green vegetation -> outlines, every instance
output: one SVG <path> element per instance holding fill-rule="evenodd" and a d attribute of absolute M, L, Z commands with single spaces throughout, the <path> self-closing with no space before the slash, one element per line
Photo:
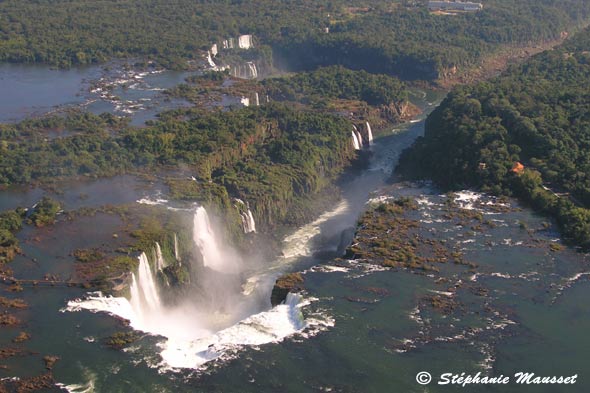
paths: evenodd
<path fill-rule="evenodd" d="M 34 209 L 32 214 L 27 218 L 27 222 L 33 224 L 38 227 L 41 227 L 52 224 L 55 222 L 57 215 L 61 209 L 61 205 L 56 201 L 50 198 L 51 197 L 44 196 L 37 204 Z"/>
<path fill-rule="evenodd" d="M 585 246 L 590 246 L 590 142 L 590 97 L 587 87 L 590 83 L 590 30 L 584 30 L 559 48 L 537 55 L 521 66 L 513 67 L 503 75 L 491 81 L 455 89 L 427 120 L 425 137 L 418 140 L 413 147 L 402 155 L 398 171 L 416 177 L 431 178 L 446 189 L 459 189 L 465 187 L 475 187 L 495 193 L 518 196 L 539 210 L 556 218 L 566 236 L 576 243 Z M 512 170 L 516 162 L 524 163 L 524 170 Z"/>
<path fill-rule="evenodd" d="M 323 0 L 311 2 L 256 0 L 232 1 L 203 1 L 179 0 L 172 3 L 162 0 L 126 0 L 97 2 L 90 0 L 7 0 L 0 3 L 0 61 L 38 63 L 46 63 L 63 67 L 101 62 L 116 57 L 142 57 L 154 59 L 167 67 L 186 67 L 186 60 L 200 57 L 200 52 L 215 42 L 242 34 L 255 34 L 257 47 L 264 52 L 273 52 L 276 64 L 295 70 L 312 69 L 322 66 L 338 64 L 375 73 L 395 74 L 408 79 L 437 79 L 453 67 L 468 67 L 501 45 L 526 44 L 558 38 L 561 32 L 581 23 L 590 13 L 590 4 L 584 0 L 522 0 L 518 1 L 486 0 L 483 12 L 448 17 L 430 14 L 424 1 L 344 0 Z"/>
<path fill-rule="evenodd" d="M 304 110 L 296 110 L 280 104 L 271 104 L 266 106 L 225 112 L 192 110 L 178 110 L 161 114 L 161 120 L 144 129 L 129 128 L 114 132 L 108 124 L 90 131 L 48 141 L 43 136 L 44 129 L 41 121 L 4 127 L 9 137 L 3 141 L 6 146 L 4 154 L 0 155 L 0 184 L 26 183 L 35 180 L 81 175 L 92 176 L 107 176 L 139 168 L 151 170 L 180 165 L 189 168 L 189 174 L 196 177 L 197 183 L 190 180 L 171 182 L 172 193 L 175 198 L 210 202 L 224 212 L 234 211 L 229 195 L 254 202 L 253 213 L 268 223 L 273 223 L 287 214 L 290 203 L 300 195 L 320 192 L 355 156 L 350 141 L 351 122 L 343 118 Z M 37 224 L 45 224 L 45 213 L 53 214 L 58 211 L 45 212 L 43 202 L 30 219 Z"/>
<path fill-rule="evenodd" d="M 324 102 L 328 99 L 332 98 L 364 101 L 370 105 L 376 106 L 389 104 L 407 100 L 407 94 L 405 90 L 405 85 L 396 78 L 384 75 L 375 75 L 362 71 L 352 71 L 338 66 L 320 68 L 316 71 L 299 73 L 292 77 L 267 79 L 262 82 L 266 92 L 273 100 L 284 101 L 315 102 Z"/>
<path fill-rule="evenodd" d="M 451 261 L 457 263 L 464 263 L 461 254 L 450 248 L 442 240 L 434 238 L 420 230 L 420 222 L 411 218 L 411 211 L 417 209 L 417 203 L 412 199 L 404 197 L 398 199 L 377 204 L 364 213 L 359 220 L 352 245 L 347 249 L 346 257 L 368 263 L 378 264 L 385 267 L 401 267 L 424 270 L 439 270 L 433 264 Z"/>
<path fill-rule="evenodd" d="M 0 213 L 0 267 L 4 264 L 11 261 L 20 251 L 19 242 L 15 235 L 22 228 L 23 220 L 25 213 L 24 209 L 19 208 L 12 211 L 5 211 Z"/>
<path fill-rule="evenodd" d="M 130 344 L 136 341 L 141 337 L 139 333 L 135 331 L 131 331 L 127 332 L 117 332 L 106 338 L 105 343 L 110 347 L 114 349 L 121 349 Z"/>

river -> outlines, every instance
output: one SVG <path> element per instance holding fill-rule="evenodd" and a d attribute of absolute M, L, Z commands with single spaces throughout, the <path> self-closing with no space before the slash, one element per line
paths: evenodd
<path fill-rule="evenodd" d="M 284 271 L 304 271 L 306 290 L 294 305 L 300 313 L 287 314 L 285 334 L 266 331 L 269 340 L 249 340 L 246 328 L 263 329 L 283 309 L 258 306 L 250 315 L 216 333 L 216 344 L 237 331 L 226 344 L 223 355 L 194 368 L 162 363 L 167 341 L 160 335 L 146 334 L 120 352 L 103 345 L 106 337 L 122 329 L 120 321 L 105 313 L 68 309 L 68 305 L 88 299 L 86 289 L 62 287 L 28 288 L 19 295 L 31 306 L 22 314 L 32 338 L 26 346 L 39 355 L 8 359 L 9 369 L 0 371 L 2 377 L 38 375 L 43 372 L 42 354 L 60 356 L 53 369 L 54 378 L 70 392 L 386 392 L 442 392 L 454 389 L 433 384 L 426 387 L 416 384 L 415 377 L 418 372 L 484 373 L 488 375 L 511 375 L 518 370 L 548 375 L 583 375 L 589 344 L 590 315 L 584 305 L 590 291 L 588 256 L 567 247 L 555 253 L 546 245 L 560 242 L 554 227 L 532 233 L 522 228 L 544 228 L 543 219 L 511 199 L 507 211 L 493 209 L 499 202 L 489 196 L 465 192 L 454 197 L 464 208 L 477 209 L 496 226 L 479 233 L 445 218 L 445 197 L 427 184 L 389 183 L 391 171 L 401 151 L 425 131 L 423 119 L 391 130 L 375 140 L 370 166 L 343 183 L 343 201 L 313 222 L 295 230 L 284 240 L 284 256 L 251 274 L 249 282 L 261 282 L 267 295 L 274 278 Z M 413 196 L 420 204 L 413 214 L 425 231 L 461 248 L 467 258 L 478 263 L 476 270 L 452 265 L 442 267 L 438 277 L 402 269 L 390 270 L 351 261 L 334 260 L 323 251 L 335 251 L 340 245 L 342 231 L 352 228 L 371 200 L 395 196 Z M 11 263 L 17 277 L 40 277 L 48 273 L 66 277 L 72 272 L 70 250 L 121 241 L 112 237 L 123 225 L 119 218 L 101 213 L 71 221 L 60 220 L 53 228 L 26 228 L 18 234 L 25 252 Z M 67 210 L 87 206 L 129 203 L 147 197 L 151 197 L 162 185 L 122 177 L 72 185 L 60 197 Z M 10 208 L 20 201 L 28 205 L 37 200 L 44 190 L 12 189 L 0 193 L 2 208 Z M 462 306 L 451 313 L 439 314 L 422 301 L 425 295 L 441 292 Z M 443 96 L 429 92 L 418 102 L 427 113 Z M 523 391 L 522 385 L 467 388 L 471 391 Z M 0 342 L 7 347 L 20 327 L 7 329 Z M 588 391 L 590 382 L 582 378 L 569 392 Z M 73 87 L 73 98 L 58 98 L 51 106 L 76 100 Z M 536 392 L 556 392 L 553 386 L 537 387 Z M 454 285 L 459 288 L 449 295 L 447 288 Z"/>

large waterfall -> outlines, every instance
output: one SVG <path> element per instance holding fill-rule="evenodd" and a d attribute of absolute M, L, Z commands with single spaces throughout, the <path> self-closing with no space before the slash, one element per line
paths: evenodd
<path fill-rule="evenodd" d="M 165 267 L 166 261 L 158 262 L 161 251 L 156 246 L 156 260 L 151 263 L 145 253 L 140 254 L 138 271 L 131 274 L 130 298 L 104 296 L 99 293 L 93 293 L 83 299 L 68 302 L 68 306 L 64 311 L 78 311 L 83 309 L 107 312 L 129 320 L 132 328 L 164 337 L 164 341 L 156 347 L 162 358 L 161 368 L 198 368 L 205 363 L 247 345 L 259 345 L 271 342 L 277 342 L 309 326 L 315 326 L 316 333 L 334 322 L 316 317 L 309 320 L 304 319 L 300 309 L 310 303 L 297 295 L 289 295 L 285 304 L 270 308 L 270 293 L 278 272 L 262 264 L 244 260 L 233 250 L 222 243 L 205 208 L 193 208 L 193 239 L 196 253 L 202 256 L 185 262 L 190 265 L 192 278 L 190 286 L 185 288 L 180 297 L 164 296 L 166 291 L 172 291 L 167 287 L 159 288 L 156 272 L 160 264 Z M 246 212 L 247 216 L 253 220 L 251 213 Z M 248 291 L 242 287 L 249 283 Z M 250 275 L 244 276 L 248 270 Z"/>
<path fill-rule="evenodd" d="M 139 321 L 139 326 L 146 326 L 150 323 L 149 319 L 153 316 L 159 314 L 162 310 L 162 303 L 158 292 L 156 280 L 155 280 L 146 254 L 142 253 L 139 258 L 139 265 L 137 275 L 132 272 L 132 282 L 130 286 L 130 291 L 131 295 L 130 300 L 131 305 Z"/>
<path fill-rule="evenodd" d="M 204 207 L 198 207 L 193 218 L 193 239 L 202 256 L 204 266 L 216 271 L 223 273 L 236 273 L 238 269 L 237 261 L 232 259 L 231 256 L 224 252 L 212 228 L 208 213 Z"/>

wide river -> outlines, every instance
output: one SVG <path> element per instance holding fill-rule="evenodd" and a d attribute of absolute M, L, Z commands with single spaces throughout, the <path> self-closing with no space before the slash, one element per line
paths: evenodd
<path fill-rule="evenodd" d="M 70 392 L 432 392 L 460 391 L 513 392 L 590 392 L 590 375 L 587 370 L 590 347 L 590 314 L 586 303 L 590 295 L 590 269 L 588 256 L 569 248 L 554 252 L 546 245 L 561 242 L 555 228 L 542 229 L 546 220 L 510 199 L 506 210 L 496 209 L 499 202 L 489 196 L 467 192 L 450 197 L 466 209 L 475 209 L 496 225 L 480 233 L 446 218 L 445 197 L 427 184 L 390 183 L 391 171 L 402 150 L 425 131 L 422 119 L 391 130 L 375 140 L 370 168 L 354 174 L 343 184 L 343 201 L 310 224 L 295 229 L 284 241 L 284 256 L 258 275 L 275 275 L 285 271 L 304 271 L 306 291 L 298 305 L 297 328 L 262 344 L 252 343 L 235 328 L 225 355 L 196 369 L 167 367 L 162 361 L 163 337 L 146 334 L 121 352 L 104 346 L 104 338 L 122 329 L 120 321 L 104 312 L 67 311 L 68 302 L 88 297 L 84 289 L 61 287 L 28 288 L 18 295 L 31 305 L 26 312 L 26 329 L 32 336 L 26 347 L 38 355 L 6 359 L 7 369 L 0 369 L 0 378 L 33 376 L 43 372 L 42 354 L 52 354 L 60 358 L 53 368 L 54 378 Z M 432 234 L 461 249 L 467 260 L 477 263 L 478 267 L 443 266 L 437 275 L 416 274 L 404 269 L 388 270 L 350 261 L 336 261 L 324 255 L 339 248 L 342 232 L 351 228 L 371 200 L 395 196 L 413 196 L 420 206 L 413 214 L 425 234 Z M 71 249 L 92 247 L 113 241 L 112 235 L 122 223 L 116 217 L 101 214 L 58 223 L 52 229 L 25 228 L 19 235 L 24 253 L 10 264 L 16 277 L 40 277 L 50 273 L 66 277 L 72 272 Z M 103 77 L 98 69 L 55 71 L 37 67 L 1 66 L 0 74 L 11 87 L 0 96 L 0 121 L 10 121 L 60 105 L 86 103 L 79 95 L 87 80 Z M 132 203 L 144 197 L 153 197 L 162 185 L 146 183 L 127 176 L 67 186 L 63 194 L 52 196 L 63 201 L 66 211 L 86 206 Z M 501 376 L 523 371 L 544 375 L 579 375 L 576 386 L 534 386 L 508 385 L 456 387 L 417 384 L 416 375 L 426 370 L 435 378 L 444 372 Z M 15 188 L 0 192 L 1 209 L 33 205 L 46 191 Z M 448 314 L 435 311 L 422 300 L 432 293 L 451 298 L 458 306 Z M 414 100 L 428 113 L 443 96 L 432 92 L 416 92 Z M 260 318 L 271 318 L 277 313 L 269 309 L 246 321 L 249 328 L 265 328 Z M 6 347 L 22 327 L 1 329 L 0 346 Z M 171 84 L 182 82 L 182 77 L 169 75 Z M 21 92 L 8 98 L 12 89 Z"/>

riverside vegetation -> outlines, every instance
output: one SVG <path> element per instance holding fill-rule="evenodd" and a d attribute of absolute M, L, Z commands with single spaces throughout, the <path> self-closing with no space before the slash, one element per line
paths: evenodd
<path fill-rule="evenodd" d="M 590 147 L 590 120 L 588 86 L 590 82 L 590 30 L 586 29 L 557 48 L 538 55 L 521 65 L 513 67 L 496 79 L 474 85 L 454 89 L 437 109 L 427 118 L 425 135 L 403 154 L 397 171 L 412 177 L 430 178 L 446 189 L 460 189 L 466 187 L 475 187 L 492 193 L 518 196 L 540 211 L 554 217 L 560 225 L 565 236 L 576 244 L 586 247 L 590 246 L 590 157 L 587 152 Z M 524 165 L 523 170 L 513 169 L 518 161 Z"/>

